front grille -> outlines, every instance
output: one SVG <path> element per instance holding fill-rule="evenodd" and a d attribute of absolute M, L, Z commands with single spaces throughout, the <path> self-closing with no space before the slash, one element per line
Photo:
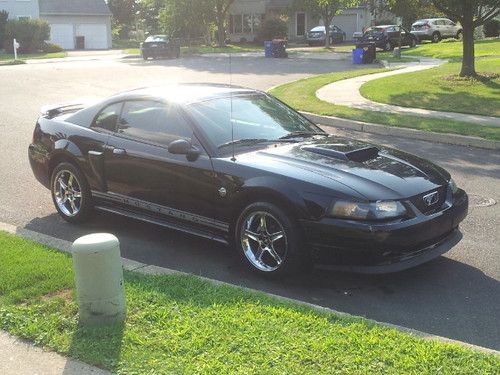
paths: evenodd
<path fill-rule="evenodd" d="M 426 215 L 429 215 L 436 212 L 440 210 L 444 204 L 446 199 L 447 188 L 445 185 L 440 187 L 426 192 L 410 198 L 410 200 L 415 207 L 421 212 Z M 434 192 L 437 192 L 439 196 L 437 201 L 429 206 L 424 200 L 424 197 Z"/>

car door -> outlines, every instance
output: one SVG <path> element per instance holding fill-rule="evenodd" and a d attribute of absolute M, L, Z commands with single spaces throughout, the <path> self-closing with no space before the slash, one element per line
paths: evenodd
<path fill-rule="evenodd" d="M 177 105 L 151 100 L 133 100 L 124 102 L 116 132 L 109 137 L 106 153 L 104 159 L 108 196 L 120 203 L 148 213 L 164 215 L 169 219 L 174 219 L 196 224 L 210 225 L 213 221 L 213 206 L 216 195 L 213 170 L 210 158 L 195 135 L 191 125 Z M 168 151 L 168 144 L 179 139 L 187 139 L 198 152 L 197 158 L 189 161 L 186 155 L 173 154 Z"/>

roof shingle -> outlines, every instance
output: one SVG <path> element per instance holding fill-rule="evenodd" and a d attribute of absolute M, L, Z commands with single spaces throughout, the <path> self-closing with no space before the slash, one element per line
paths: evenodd
<path fill-rule="evenodd" d="M 102 0 L 39 0 L 40 14 L 81 15 L 112 15 L 106 3 Z"/>

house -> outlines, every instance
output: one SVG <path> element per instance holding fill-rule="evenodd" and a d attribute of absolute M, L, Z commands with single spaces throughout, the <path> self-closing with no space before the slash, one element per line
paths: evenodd
<path fill-rule="evenodd" d="M 297 11 L 290 14 L 289 8 L 290 8 L 294 0 L 235 0 L 229 9 L 230 19 L 228 37 L 232 42 L 249 41 L 253 41 L 257 34 L 257 30 L 260 24 L 265 18 L 283 15 L 287 15 L 288 31 L 288 39 L 294 41 L 300 42 L 305 40 L 306 33 L 315 26 L 322 25 L 321 19 L 315 18 L 306 11 Z M 352 40 L 354 32 L 362 32 L 365 28 L 374 24 L 377 19 L 395 18 L 394 16 L 386 13 L 375 16 L 370 12 L 369 6 L 365 4 L 347 9 L 333 19 L 333 23 L 344 31 L 346 35 L 346 40 Z"/>
<path fill-rule="evenodd" d="M 50 42 L 60 45 L 64 49 L 110 49 L 112 44 L 111 31 L 111 13 L 107 5 L 104 0 L 0 0 L 0 10 L 6 10 L 9 14 L 9 18 L 13 19 L 32 18 L 39 18 L 47 21 L 51 27 L 50 38 Z"/>

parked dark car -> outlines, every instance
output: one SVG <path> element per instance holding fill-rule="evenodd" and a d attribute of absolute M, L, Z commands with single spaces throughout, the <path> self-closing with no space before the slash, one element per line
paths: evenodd
<path fill-rule="evenodd" d="M 325 45 L 326 34 L 325 30 L 325 26 L 317 26 L 309 31 L 307 35 L 307 41 L 309 46 L 318 45 Z M 346 34 L 338 27 L 334 25 L 331 25 L 329 30 L 330 44 L 338 43 L 342 43 L 346 38 Z"/>
<path fill-rule="evenodd" d="M 367 29 L 364 33 L 361 42 L 374 42 L 378 48 L 389 51 L 398 46 L 401 39 L 401 46 L 415 47 L 417 43 L 417 38 L 407 30 L 401 26 L 395 25 L 382 25 L 380 26 L 374 26 Z"/>
<path fill-rule="evenodd" d="M 398 150 L 330 135 L 292 109 L 268 94 L 250 89 L 220 85 L 185 84 L 170 87 L 142 89 L 125 92 L 84 108 L 68 106 L 48 109 L 37 121 L 29 151 L 29 160 L 35 176 L 51 193 L 55 206 L 61 217 L 70 222 L 82 222 L 95 209 L 157 224 L 228 244 L 235 248 L 248 267 L 262 274 L 277 275 L 295 272 L 311 262 L 339 269 L 363 272 L 392 272 L 418 265 L 444 253 L 461 240 L 459 224 L 467 215 L 468 197 L 452 180 L 449 173 L 431 162 Z"/>
<path fill-rule="evenodd" d="M 178 40 L 173 38 L 169 38 L 165 35 L 154 35 L 149 37 L 140 45 L 141 55 L 145 61 L 150 57 L 154 59 L 157 58 L 180 58 L 180 44 Z"/>

